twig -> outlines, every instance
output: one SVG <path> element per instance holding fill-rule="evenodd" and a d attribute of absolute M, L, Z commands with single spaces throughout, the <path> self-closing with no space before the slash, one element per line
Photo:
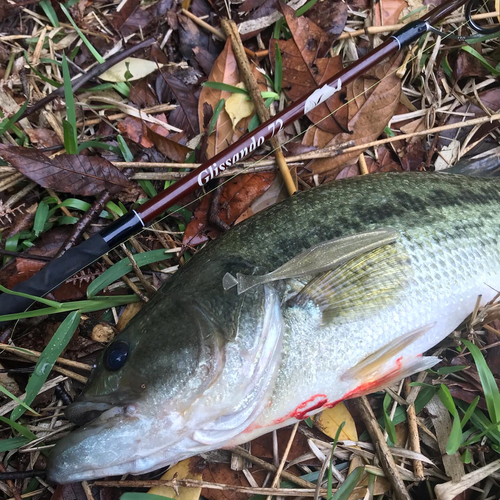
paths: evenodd
<path fill-rule="evenodd" d="M 6 478 L 6 482 L 13 495 L 16 500 L 21 500 L 21 497 L 19 492 L 11 478 Z M 0 469 L 1 473 L 8 474 L 3 464 L 3 463 L 0 462 Z"/>
<path fill-rule="evenodd" d="M 271 486 L 272 488 L 276 488 L 278 486 L 282 472 L 286 463 L 287 458 L 294 440 L 299 424 L 299 422 L 296 422 L 293 428 L 285 450 Z M 267 496 L 267 500 L 271 500 L 272 495 L 271 494 Z"/>
<path fill-rule="evenodd" d="M 156 289 L 147 281 L 139 267 L 136 262 L 132 253 L 128 249 L 125 244 L 121 244 L 120 246 L 128 258 L 136 275 L 143 286 L 147 293 L 151 295 L 155 293 Z"/>
<path fill-rule="evenodd" d="M 367 430 L 373 441 L 376 452 L 383 470 L 385 474 L 392 486 L 396 496 L 400 500 L 412 500 L 398 471 L 395 463 L 370 405 L 366 397 L 363 396 L 355 400 Z"/>
<path fill-rule="evenodd" d="M 4 255 L 8 256 L 17 257 L 30 260 L 50 261 L 53 259 L 50 257 L 40 255 L 17 252 L 0 249 L 0 255 Z"/>
<path fill-rule="evenodd" d="M 366 160 L 363 153 L 359 155 L 359 165 L 360 173 L 361 175 L 365 175 L 369 174 L 369 172 L 367 166 Z"/>
<path fill-rule="evenodd" d="M 483 479 L 489 476 L 496 471 L 500 469 L 500 459 L 495 461 L 470 473 L 466 474 L 457 482 L 450 481 L 448 482 L 436 485 L 434 490 L 438 500 L 452 500 L 469 488 Z"/>
<path fill-rule="evenodd" d="M 406 409 L 408 420 L 408 427 L 410 447 L 413 452 L 421 453 L 420 441 L 420 437 L 419 437 L 417 420 L 414 402 L 411 402 Z M 421 460 L 413 459 L 413 469 L 416 476 L 421 480 L 425 480 L 423 466 Z M 407 397 L 411 395 L 410 379 L 405 379 L 405 392 Z"/>
<path fill-rule="evenodd" d="M 227 37 L 231 37 L 231 41 L 235 57 L 246 87 L 254 104 L 259 118 L 262 123 L 270 119 L 270 115 L 269 111 L 266 107 L 256 80 L 253 74 L 252 69 L 245 54 L 243 45 L 236 25 L 233 21 L 226 19 L 222 19 L 221 24 Z M 297 190 L 297 185 L 295 180 L 293 179 L 277 137 L 272 137 L 270 141 L 275 157 L 289 195 L 292 196 Z"/>
<path fill-rule="evenodd" d="M 72 230 L 70 234 L 61 247 L 55 257 L 57 258 L 64 254 L 69 249 L 74 246 L 77 240 L 79 239 L 90 224 L 94 217 L 100 214 L 104 206 L 110 201 L 111 197 L 110 193 L 104 190 L 94 202 L 88 211 L 79 219 L 77 223 L 73 225 Z"/>
<path fill-rule="evenodd" d="M 232 452 L 257 465 L 270 472 L 276 473 L 277 467 L 270 463 L 266 461 L 254 456 L 247 451 L 240 447 L 237 447 L 231 450 Z M 284 470 L 281 473 L 281 477 L 297 485 L 302 487 L 311 489 L 316 488 L 314 484 Z"/>
<path fill-rule="evenodd" d="M 28 470 L 26 471 L 16 471 L 4 472 L 0 473 L 0 481 L 15 480 L 30 478 L 38 476 L 45 476 L 47 471 L 41 470 Z"/>
<path fill-rule="evenodd" d="M 17 354 L 20 357 L 31 360 L 36 359 L 40 357 L 42 353 L 37 351 L 18 347 L 8 344 L 0 343 L 0 350 L 3 350 Z M 88 371 L 92 371 L 92 366 L 87 364 L 67 359 L 60 357 L 59 356 L 56 360 L 57 363 L 71 367 L 77 369 Z"/>
<path fill-rule="evenodd" d="M 292 497 L 313 497 L 315 489 L 283 488 L 258 488 L 216 483 L 198 480 L 186 479 L 174 479 L 172 480 L 143 480 L 121 481 L 97 481 L 92 484 L 95 486 L 121 488 L 148 488 L 165 486 L 170 487 L 175 489 L 181 487 L 202 488 L 226 491 L 230 491 L 248 494 L 273 495 Z M 322 489 L 319 494 L 324 495 L 328 493 L 326 489 Z"/>
<path fill-rule="evenodd" d="M 78 78 L 71 82 L 72 84 L 72 91 L 75 92 L 87 82 L 103 73 L 119 62 L 140 50 L 147 48 L 157 41 L 155 38 L 150 38 L 138 44 L 112 56 L 102 64 L 97 65 Z M 47 96 L 26 109 L 21 115 L 16 122 L 26 117 L 39 110 L 52 101 L 57 97 L 64 95 L 64 86 L 62 86 L 55 90 Z"/>

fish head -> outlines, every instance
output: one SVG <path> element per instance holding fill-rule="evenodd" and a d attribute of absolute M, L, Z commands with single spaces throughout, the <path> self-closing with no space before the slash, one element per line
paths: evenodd
<path fill-rule="evenodd" d="M 222 447 L 243 431 L 257 416 L 265 404 L 274 379 L 282 334 L 280 299 L 269 287 L 262 287 L 229 304 L 225 304 L 224 309 L 234 311 L 237 319 L 223 329 L 218 319 L 221 315 L 195 300 L 186 302 L 158 293 L 104 351 L 97 363 L 81 395 L 66 410 L 67 419 L 82 426 L 61 439 L 51 453 L 47 470 L 49 479 L 64 483 L 122 474 L 147 472 L 197 454 Z"/>
<path fill-rule="evenodd" d="M 82 426 L 60 440 L 51 454 L 48 467 L 49 478 L 61 483 L 125 473 L 134 473 L 156 468 L 157 464 L 169 461 L 169 455 L 176 459 L 180 456 L 177 446 L 197 423 L 189 410 L 206 388 L 215 383 L 220 374 L 224 351 L 224 341 L 208 315 L 195 306 L 170 300 L 167 306 L 159 293 L 156 307 L 146 307 L 105 350 L 97 362 L 81 395 L 65 411 L 68 420 Z M 204 415 L 196 415 L 198 419 L 215 418 L 207 407 Z M 182 454 L 192 455 L 196 453 L 183 443 Z"/>

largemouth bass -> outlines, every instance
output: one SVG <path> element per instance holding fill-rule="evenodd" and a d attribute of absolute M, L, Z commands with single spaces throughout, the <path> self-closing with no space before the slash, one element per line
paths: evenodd
<path fill-rule="evenodd" d="M 370 393 L 438 362 L 438 358 L 421 356 L 459 325 L 473 309 L 479 294 L 491 301 L 500 285 L 500 226 L 497 219 L 500 200 L 500 180 L 447 174 L 403 173 L 355 177 L 316 188 L 283 201 L 235 227 L 194 256 L 159 291 L 104 352 L 81 396 L 65 412 L 69 420 L 85 425 L 62 439 L 51 453 L 48 472 L 51 479 L 62 483 L 105 476 L 150 471 L 202 452 L 243 443 L 269 431 L 296 422 L 348 398 Z"/>

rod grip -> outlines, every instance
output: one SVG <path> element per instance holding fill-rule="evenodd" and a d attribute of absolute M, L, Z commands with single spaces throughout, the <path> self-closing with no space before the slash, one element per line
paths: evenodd
<path fill-rule="evenodd" d="M 65 281 L 69 277 L 81 270 L 112 249 L 99 233 L 97 233 L 79 245 L 70 249 L 60 257 L 49 262 L 41 270 L 31 277 L 15 286 L 12 290 L 40 297 L 42 297 Z M 22 312 L 29 308 L 34 302 L 34 300 L 10 294 L 4 293 L 0 295 L 0 315 L 13 314 Z M 0 327 L 5 326 L 8 322 L 0 322 Z"/>

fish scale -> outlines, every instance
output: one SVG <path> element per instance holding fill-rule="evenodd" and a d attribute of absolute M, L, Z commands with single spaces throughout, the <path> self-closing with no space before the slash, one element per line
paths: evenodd
<path fill-rule="evenodd" d="M 499 205 L 500 181 L 494 178 L 476 178 L 447 174 L 411 173 L 383 174 L 350 178 L 301 193 L 250 218 L 207 246 L 182 267 L 128 325 L 117 339 L 131 348 L 124 365 L 112 373 L 103 363 L 113 345 L 105 351 L 81 396 L 66 412 L 75 422 L 93 408 L 109 406 L 99 417 L 60 441 L 50 456 L 49 476 L 61 482 L 152 470 L 204 451 L 242 443 L 266 432 L 304 418 L 343 399 L 367 393 L 437 363 L 437 358 L 420 356 L 453 331 L 473 309 L 480 294 L 484 302 L 493 298 L 500 283 L 499 226 L 495 218 Z M 385 233 L 399 235 L 397 239 L 351 257 L 333 269 L 303 277 L 300 269 L 293 275 L 294 262 L 306 262 L 299 255 L 316 247 L 328 252 L 353 235 Z M 246 275 L 264 276 L 285 265 L 291 275 L 277 281 L 265 281 L 239 295 L 236 287 L 224 288 L 223 277 Z M 101 451 L 117 443 L 127 452 L 112 457 Z"/>

